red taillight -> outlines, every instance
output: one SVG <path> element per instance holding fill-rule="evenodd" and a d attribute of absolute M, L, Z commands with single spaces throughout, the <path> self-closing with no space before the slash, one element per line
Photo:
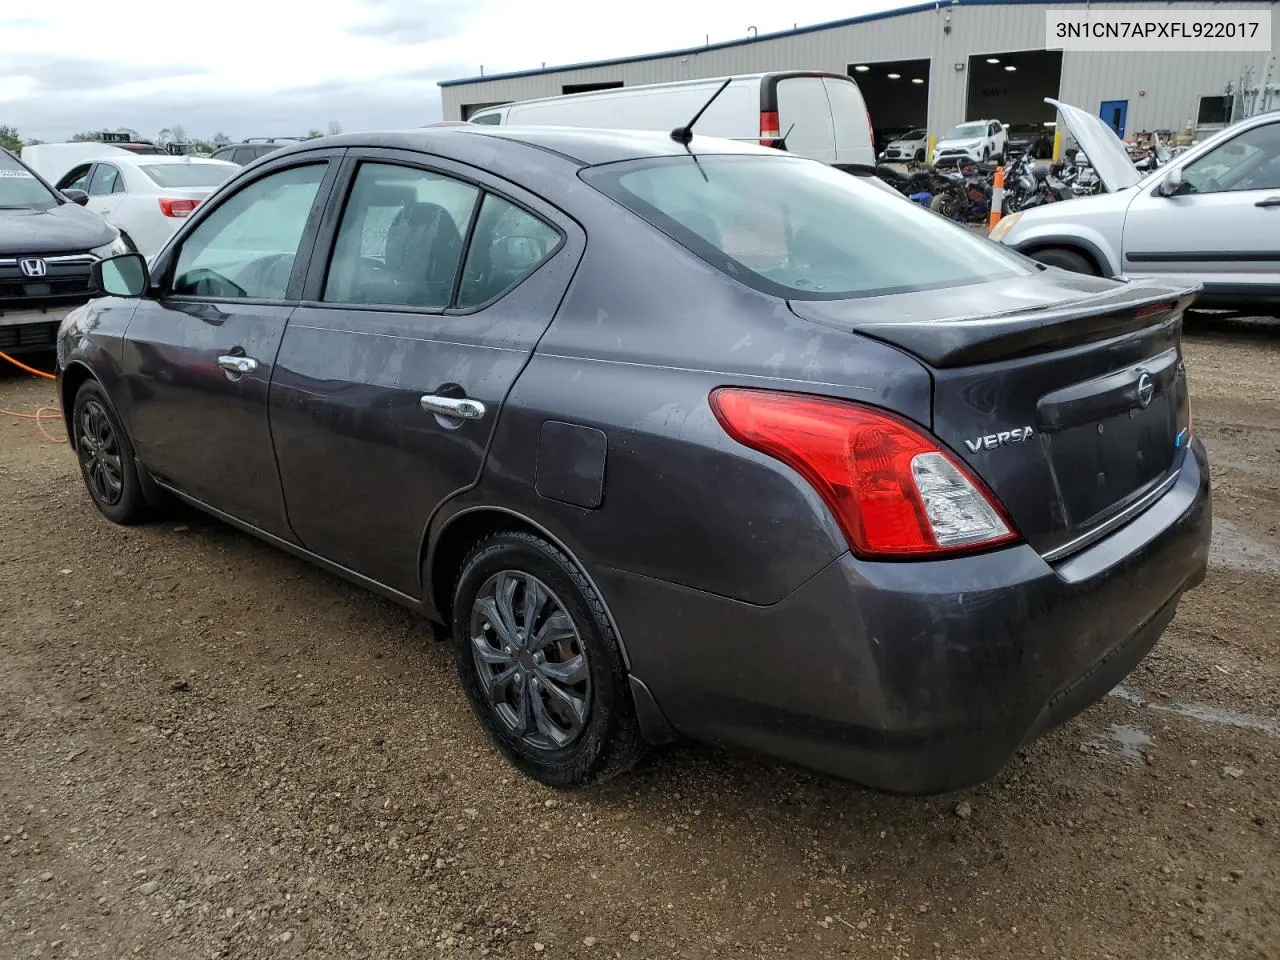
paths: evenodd
<path fill-rule="evenodd" d="M 761 146 L 772 146 L 773 142 L 781 138 L 779 116 L 777 112 L 761 111 L 760 118 L 759 141 Z"/>
<path fill-rule="evenodd" d="M 709 404 L 723 428 L 738 442 L 776 458 L 800 473 L 816 490 L 837 519 L 853 552 L 866 557 L 900 557 L 950 553 L 1008 543 L 1018 538 L 992 495 L 954 458 L 917 427 L 893 415 L 855 403 L 810 396 L 739 388 L 720 388 L 712 392 Z"/>
<path fill-rule="evenodd" d="M 174 217 L 178 218 L 185 217 L 195 210 L 200 201 L 189 199 L 182 199 L 160 198 L 158 202 L 163 215 L 167 217 Z"/>

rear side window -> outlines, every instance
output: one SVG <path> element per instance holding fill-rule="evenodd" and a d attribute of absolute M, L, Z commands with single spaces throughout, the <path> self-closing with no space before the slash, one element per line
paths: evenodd
<path fill-rule="evenodd" d="M 781 79 L 777 83 L 776 91 L 780 131 L 786 139 L 787 150 L 804 156 L 826 161 L 834 160 L 835 136 L 830 106 L 821 77 L 794 77 Z"/>
<path fill-rule="evenodd" d="M 495 195 L 487 194 L 484 199 L 469 249 L 456 305 L 461 308 L 474 307 L 496 298 L 529 275 L 554 252 L 561 238 L 558 232 L 528 212 Z"/>
<path fill-rule="evenodd" d="M 925 290 L 1026 275 L 1031 271 L 1016 255 L 890 192 L 816 162 L 782 156 L 705 156 L 669 157 L 610 164 L 584 170 L 583 179 L 649 222 L 721 271 L 752 287 L 775 296 L 798 299 L 837 299 Z"/>
<path fill-rule="evenodd" d="M 102 196 L 117 192 L 117 186 L 120 179 L 120 171 L 114 165 L 100 163 L 95 166 L 89 185 L 88 192 L 91 196 Z M 121 184 L 118 189 L 123 189 Z"/>
<path fill-rule="evenodd" d="M 234 153 L 234 162 L 240 165 L 247 165 L 257 158 L 256 151 L 251 147 L 238 147 Z"/>
<path fill-rule="evenodd" d="M 478 124 L 489 125 L 499 125 L 501 122 L 501 114 L 497 112 L 478 115 L 472 118 L 470 122 Z"/>
<path fill-rule="evenodd" d="M 463 241 L 481 192 L 475 187 L 442 175 L 418 169 L 366 162 L 360 167 L 343 213 L 322 300 L 333 302 L 443 309 L 450 304 L 463 251 Z"/>

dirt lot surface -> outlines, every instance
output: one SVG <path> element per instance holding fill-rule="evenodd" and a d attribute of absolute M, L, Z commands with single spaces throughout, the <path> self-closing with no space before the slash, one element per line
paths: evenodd
<path fill-rule="evenodd" d="M 431 642 L 412 615 L 212 521 L 185 514 L 146 528 L 116 529 L 92 509 L 67 447 L 46 443 L 31 422 L 0 415 L 0 958 L 430 957 L 667 958 L 671 957 L 1084 958 L 1280 957 L 1280 328 L 1220 323 L 1188 335 L 1196 430 L 1209 445 L 1216 473 L 1216 540 L 1208 583 L 1187 597 L 1165 640 L 1119 691 L 1025 752 L 994 782 L 962 795 L 907 800 L 689 744 L 658 751 L 632 776 L 586 792 L 557 795 L 514 774 L 479 733 L 456 682 L 449 646 Z M 29 413 L 54 397 L 47 383 L 0 373 L 0 408 Z"/>

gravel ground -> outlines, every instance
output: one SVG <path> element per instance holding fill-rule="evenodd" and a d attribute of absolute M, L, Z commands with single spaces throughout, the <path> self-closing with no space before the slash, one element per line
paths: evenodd
<path fill-rule="evenodd" d="M 1208 583 L 1187 598 L 1163 642 L 1116 693 L 1023 753 L 993 782 L 961 795 L 908 800 L 688 744 L 656 751 L 634 775 L 585 793 L 557 794 L 515 775 L 482 737 L 455 682 L 451 653 L 407 613 L 217 523 L 187 513 L 146 528 L 116 529 L 91 508 L 67 448 L 47 443 L 28 420 L 0 419 L 0 957 L 594 957 L 1161 958 L 1280 957 L 1280 328 L 1260 324 L 1200 324 L 1187 340 L 1196 424 L 1216 468 L 1215 547 Z M 47 383 L 0 373 L 0 408 L 29 413 L 53 398 Z"/>

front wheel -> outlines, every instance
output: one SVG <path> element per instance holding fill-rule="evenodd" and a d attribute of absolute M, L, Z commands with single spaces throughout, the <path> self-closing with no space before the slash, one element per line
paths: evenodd
<path fill-rule="evenodd" d="M 955 197 L 948 193 L 941 193 L 933 197 L 929 204 L 929 209 L 938 214 L 952 220 L 961 220 L 962 207 Z"/>
<path fill-rule="evenodd" d="M 647 749 L 638 725 L 621 651 L 602 602 L 587 579 L 563 552 L 537 535 L 510 530 L 482 540 L 468 556 L 454 591 L 452 623 L 460 679 L 475 714 L 506 757 L 525 774 L 551 787 L 568 788 L 608 779 L 632 767 Z"/>
<path fill-rule="evenodd" d="M 118 524 L 127 525 L 138 523 L 147 518 L 148 510 L 131 444 L 102 387 L 95 380 L 88 380 L 77 390 L 72 409 L 72 436 L 84 483 L 95 505 L 106 518 Z"/>

